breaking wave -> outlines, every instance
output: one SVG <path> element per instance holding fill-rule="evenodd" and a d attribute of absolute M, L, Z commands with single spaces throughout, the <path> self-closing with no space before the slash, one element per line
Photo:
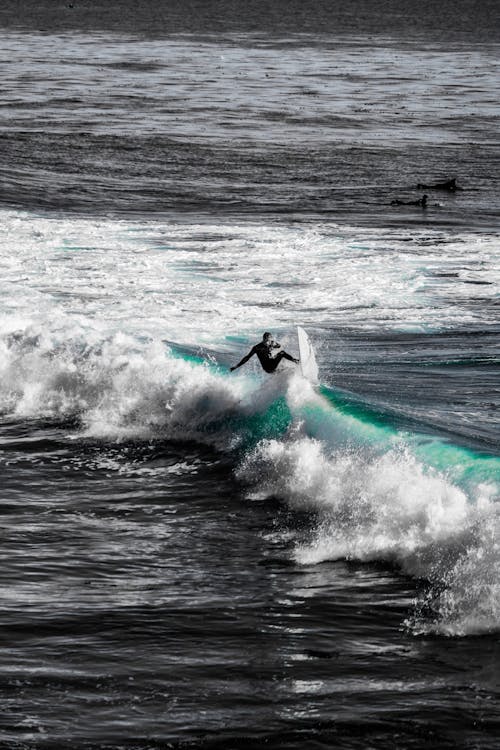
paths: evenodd
<path fill-rule="evenodd" d="M 446 442 L 382 425 L 335 405 L 335 394 L 326 388 L 318 392 L 291 369 L 265 381 L 251 375 L 232 375 L 212 359 L 180 354 L 160 340 L 140 339 L 120 332 L 108 337 L 73 322 L 70 330 L 2 321 L 4 334 L 0 341 L 0 408 L 3 414 L 19 418 L 77 419 L 82 436 L 103 439 L 161 439 L 204 442 L 233 455 L 237 476 L 255 495 L 280 497 L 294 509 L 314 515 L 313 533 L 296 541 L 294 556 L 299 564 L 313 564 L 328 560 L 384 561 L 395 565 L 406 574 L 429 581 L 426 595 L 418 602 L 407 624 L 416 634 L 430 630 L 455 635 L 485 632 L 500 627 L 500 525 L 498 495 L 500 460 Z"/>

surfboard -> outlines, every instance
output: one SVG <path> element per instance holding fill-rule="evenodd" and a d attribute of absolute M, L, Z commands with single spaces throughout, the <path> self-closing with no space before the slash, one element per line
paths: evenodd
<path fill-rule="evenodd" d="M 312 345 L 303 327 L 297 326 L 298 348 L 299 348 L 300 366 L 302 375 L 315 385 L 319 382 L 318 373 L 318 367 Z"/>

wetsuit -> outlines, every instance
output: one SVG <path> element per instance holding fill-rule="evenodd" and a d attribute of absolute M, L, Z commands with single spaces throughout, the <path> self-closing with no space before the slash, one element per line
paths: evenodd
<path fill-rule="evenodd" d="M 255 354 L 257 356 L 264 371 L 268 373 L 272 373 L 275 371 L 282 359 L 285 359 L 296 363 L 299 361 L 283 350 L 282 350 L 275 355 L 272 354 L 272 350 L 275 349 L 280 348 L 280 344 L 273 342 L 267 344 L 262 341 L 253 347 L 249 353 L 234 367 L 230 370 L 234 370 L 238 368 L 251 358 Z"/>

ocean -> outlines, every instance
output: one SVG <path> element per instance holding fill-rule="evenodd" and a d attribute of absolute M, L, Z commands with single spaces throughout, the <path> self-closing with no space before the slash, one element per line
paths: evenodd
<path fill-rule="evenodd" d="M 497 2 L 277 1 L 64 2 L 4 0 L 0 13 L 0 508 L 2 524 L 0 606 L 0 747 L 9 750 L 322 749 L 359 750 L 498 750 L 500 732 L 500 369 L 499 10 Z M 298 325 L 307 330 L 319 364 L 320 386 L 312 386 L 290 362 L 269 377 L 254 358 L 234 372 L 229 371 L 268 330 L 296 358 Z M 459 191 L 431 187 L 454 178 Z"/>

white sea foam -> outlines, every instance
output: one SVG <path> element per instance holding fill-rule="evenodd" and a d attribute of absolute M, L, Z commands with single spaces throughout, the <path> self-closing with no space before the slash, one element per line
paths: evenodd
<path fill-rule="evenodd" d="M 439 613 L 434 620 L 416 617 L 411 626 L 417 631 L 430 628 L 455 635 L 500 627 L 499 544 L 500 519 L 493 485 L 486 481 L 462 487 L 417 458 L 403 436 L 390 439 L 374 426 L 364 424 L 326 404 L 306 381 L 290 371 L 262 383 L 246 375 L 233 376 L 210 365 L 177 358 L 160 340 L 140 342 L 134 337 L 120 333 L 99 340 L 96 330 L 84 346 L 82 329 L 73 327 L 67 340 L 31 325 L 23 331 L 3 335 L 0 346 L 0 404 L 3 411 L 20 418 L 77 416 L 83 425 L 82 435 L 106 439 L 141 439 L 160 438 L 202 441 L 226 451 L 246 446 L 247 420 L 263 414 L 281 397 L 285 396 L 292 421 L 284 435 L 275 430 L 273 438 L 261 440 L 245 454 L 237 473 L 252 489 L 255 484 L 261 497 L 280 496 L 294 509 L 318 514 L 313 538 L 298 543 L 294 552 L 297 563 L 310 564 L 343 558 L 362 561 L 384 560 L 399 566 L 405 573 L 430 580 L 440 588 L 434 604 Z"/>
<path fill-rule="evenodd" d="M 297 323 L 316 326 L 354 327 L 368 331 L 426 331 L 465 325 L 486 327 L 495 321 L 485 319 L 477 297 L 491 298 L 500 290 L 497 245 L 494 237 L 457 238 L 440 233 L 395 232 L 341 228 L 330 225 L 286 226 L 188 225 L 81 219 L 53 219 L 3 211 L 0 233 L 0 315 L 18 316 L 20 327 L 33 319 L 54 331 L 62 316 L 60 328 L 67 328 L 67 319 L 87 328 L 90 337 L 93 329 L 165 338 L 188 345 L 233 349 L 231 336 L 238 335 L 243 340 L 270 328 L 285 332 Z M 489 281 L 479 287 L 469 283 L 471 274 L 478 282 Z M 466 305 L 472 295 L 476 304 Z"/>
<path fill-rule="evenodd" d="M 431 629 L 450 634 L 464 634 L 500 628 L 500 587 L 497 582 L 500 569 L 500 518 L 498 505 L 491 496 L 491 486 L 479 486 L 472 498 L 437 473 L 424 468 L 409 452 L 390 452 L 380 458 L 367 458 L 362 452 L 344 451 L 327 453 L 322 443 L 303 436 L 289 441 L 271 440 L 261 443 L 246 460 L 240 471 L 241 478 L 250 483 L 258 482 L 260 497 L 281 495 L 293 508 L 318 513 L 317 527 L 312 540 L 300 543 L 295 549 L 295 559 L 302 564 L 313 564 L 328 560 L 386 561 L 397 565 L 405 573 L 431 581 L 441 592 L 436 599 L 434 587 L 431 595 L 437 613 L 435 619 L 417 618 L 410 625 L 416 632 Z"/>
<path fill-rule="evenodd" d="M 284 394 L 293 421 L 285 436 L 277 430 L 247 453 L 238 471 L 240 478 L 264 495 L 280 495 L 294 508 L 316 512 L 318 521 L 314 538 L 299 543 L 294 553 L 299 563 L 314 563 L 329 559 L 384 560 L 397 564 L 404 572 L 435 582 L 436 619 L 417 615 L 411 627 L 460 634 L 500 628 L 499 560 L 499 516 L 491 474 L 463 483 L 456 475 L 434 467 L 407 439 L 330 407 L 302 380 L 285 374 L 260 385 L 253 377 L 181 359 L 162 339 L 189 345 L 200 343 L 222 353 L 239 350 L 256 331 L 275 327 L 290 331 L 292 323 L 355 325 L 364 330 L 463 326 L 465 318 L 470 325 L 486 325 L 477 306 L 468 308 L 447 297 L 447 278 L 433 277 L 433 267 L 448 271 L 465 266 L 494 280 L 494 242 L 485 237 L 466 244 L 448 237 L 446 260 L 440 248 L 366 231 L 361 241 L 347 230 L 316 226 L 305 230 L 293 227 L 127 225 L 121 222 L 35 218 L 7 211 L 1 232 L 0 377 L 0 410 L 18 418 L 79 417 L 85 435 L 103 438 L 155 438 L 207 441 L 225 450 L 245 446 L 250 420 L 264 413 Z M 303 257 L 307 251 L 309 273 L 303 274 Z M 227 335 L 239 334 L 237 346 Z"/>
<path fill-rule="evenodd" d="M 314 564 L 328 560 L 347 559 L 367 562 L 382 560 L 396 565 L 406 574 L 428 580 L 432 583 L 427 602 L 420 602 L 416 615 L 408 624 L 416 632 L 430 629 L 449 634 L 468 634 L 500 628 L 500 587 L 497 582 L 500 569 L 500 521 L 499 486 L 487 481 L 461 487 L 442 473 L 421 462 L 402 438 L 399 444 L 380 453 L 352 440 L 336 442 L 333 432 L 327 440 L 309 437 L 307 416 L 289 432 L 286 439 L 262 440 L 246 457 L 239 469 L 239 477 L 251 485 L 257 486 L 259 497 L 280 496 L 295 510 L 313 512 L 316 516 L 312 538 L 299 542 L 295 549 L 295 559 L 301 564 Z M 423 603 L 431 604 L 435 615 L 423 614 Z M 297 393 L 291 393 L 291 403 L 297 400 Z"/>
<path fill-rule="evenodd" d="M 59 418 L 78 417 L 82 422 L 85 435 L 104 438 L 137 438 L 160 437 L 184 440 L 203 438 L 212 442 L 223 441 L 223 426 L 209 436 L 205 433 L 208 424 L 233 414 L 238 407 L 242 411 L 247 380 L 240 378 L 231 380 L 200 364 L 195 364 L 173 356 L 161 341 L 141 343 L 128 335 L 118 334 L 87 347 L 78 344 L 77 336 L 67 341 L 55 340 L 32 327 L 23 337 L 19 332 L 0 342 L 0 407 L 4 413 L 26 418 Z M 227 434 L 224 442 L 230 442 Z"/>

